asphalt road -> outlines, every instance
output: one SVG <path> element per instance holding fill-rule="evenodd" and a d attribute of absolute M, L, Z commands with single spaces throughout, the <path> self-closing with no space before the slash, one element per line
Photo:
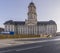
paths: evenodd
<path fill-rule="evenodd" d="M 41 40 L 39 41 L 41 42 L 29 44 L 24 45 L 20 45 L 12 47 L 2 48 L 0 48 L 0 53 L 60 53 L 60 38 L 59 39 L 58 37 L 49 39 Z"/>

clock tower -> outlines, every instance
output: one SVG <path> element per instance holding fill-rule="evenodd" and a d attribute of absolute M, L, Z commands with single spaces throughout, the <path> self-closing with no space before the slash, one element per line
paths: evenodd
<path fill-rule="evenodd" d="M 35 25 L 37 24 L 37 18 L 36 7 L 34 3 L 32 2 L 31 2 L 28 7 L 28 20 L 27 18 L 26 22 L 29 26 L 30 24 Z"/>

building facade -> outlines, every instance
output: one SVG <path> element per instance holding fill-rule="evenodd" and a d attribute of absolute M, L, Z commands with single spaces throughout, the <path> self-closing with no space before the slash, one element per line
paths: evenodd
<path fill-rule="evenodd" d="M 0 32 L 3 32 L 4 30 L 4 28 L 0 28 Z"/>
<path fill-rule="evenodd" d="M 26 21 L 15 21 L 11 20 L 7 21 L 4 23 L 5 27 L 5 32 L 9 32 L 12 31 L 16 33 L 14 34 L 26 34 L 29 35 L 27 34 L 36 35 L 41 35 L 39 34 L 48 35 L 55 35 L 57 30 L 57 26 L 55 22 L 53 20 L 47 21 L 37 21 L 37 17 L 36 8 L 35 4 L 32 2 L 31 2 L 28 7 L 28 18 L 24 20 Z"/>

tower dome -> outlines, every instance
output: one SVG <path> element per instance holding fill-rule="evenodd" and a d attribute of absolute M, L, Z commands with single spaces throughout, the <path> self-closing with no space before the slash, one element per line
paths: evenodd
<path fill-rule="evenodd" d="M 32 3 L 31 1 L 30 5 L 34 5 L 33 1 Z"/>
<path fill-rule="evenodd" d="M 35 9 L 36 8 L 34 3 L 32 2 L 31 2 L 28 7 L 32 7 L 32 5 Z"/>

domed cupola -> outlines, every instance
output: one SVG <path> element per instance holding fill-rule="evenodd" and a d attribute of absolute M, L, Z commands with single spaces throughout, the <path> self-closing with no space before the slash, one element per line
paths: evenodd
<path fill-rule="evenodd" d="M 28 7 L 29 9 L 29 7 L 33 7 L 36 8 L 34 3 L 32 2 L 31 2 Z"/>

